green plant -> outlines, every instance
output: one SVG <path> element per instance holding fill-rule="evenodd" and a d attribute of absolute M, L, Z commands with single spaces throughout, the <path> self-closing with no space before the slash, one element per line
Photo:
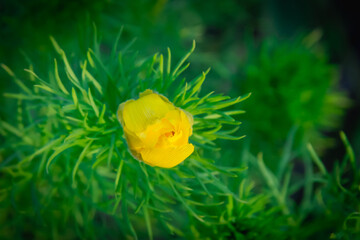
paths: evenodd
<path fill-rule="evenodd" d="M 262 193 L 272 198 L 270 209 L 277 207 L 281 209 L 281 215 L 287 218 L 286 224 L 291 230 L 286 233 L 286 238 L 297 239 L 321 239 L 325 238 L 336 239 L 357 239 L 360 235 L 360 219 L 359 215 L 360 201 L 359 203 L 360 191 L 359 187 L 360 181 L 360 172 L 355 159 L 354 153 L 344 133 L 340 131 L 340 136 L 344 144 L 346 151 L 344 158 L 340 161 L 336 161 L 333 169 L 329 170 L 325 167 L 323 162 L 319 157 L 310 143 L 307 143 L 306 150 L 297 153 L 293 150 L 294 146 L 289 143 L 293 141 L 294 133 L 288 136 L 287 143 L 284 149 L 287 154 L 283 155 L 280 166 L 274 174 L 264 163 L 262 153 L 256 157 L 248 153 L 247 158 L 250 162 L 250 168 L 259 172 L 263 181 L 258 184 L 263 186 Z M 303 168 L 304 173 L 299 169 Z"/>
<path fill-rule="evenodd" d="M 31 237 L 39 239 L 50 236 L 61 239 L 78 237 L 87 239 L 128 237 L 137 238 L 164 236 L 174 233 L 182 235 L 182 228 L 191 218 L 211 226 L 219 217 L 206 210 L 220 205 L 231 195 L 238 201 L 242 201 L 220 180 L 223 175 L 235 176 L 243 168 L 230 168 L 218 166 L 210 159 L 204 157 L 204 152 L 218 150 L 214 140 L 219 139 L 237 140 L 243 137 L 234 136 L 240 123 L 231 117 L 244 112 L 239 110 L 226 111 L 226 108 L 246 99 L 249 95 L 232 99 L 212 92 L 200 97 L 199 93 L 208 71 L 204 72 L 191 81 L 179 80 L 181 74 L 190 64 L 184 64 L 195 48 L 195 42 L 189 52 L 173 67 L 169 48 L 166 60 L 161 53 L 145 58 L 139 57 L 139 53 L 131 50 L 130 45 L 121 48 L 117 46 L 121 31 L 109 54 L 103 54 L 95 36 L 93 46 L 84 57 L 75 55 L 71 60 L 51 36 L 51 40 L 60 60 L 56 57 L 47 74 L 35 74 L 36 65 L 31 64 L 27 70 L 28 80 L 22 81 L 6 65 L 2 65 L 20 88 L 20 93 L 4 93 L 5 98 L 16 100 L 17 110 L 10 118 L 11 122 L 0 121 L 0 132 L 5 141 L 0 150 L 0 200 L 0 233 L 4 239 Z M 193 136 L 189 139 L 195 146 L 195 153 L 177 167 L 168 170 L 149 166 L 134 159 L 128 151 L 121 127 L 116 117 L 117 105 L 147 89 L 152 89 L 166 96 L 177 106 L 190 112 L 194 117 Z"/>
<path fill-rule="evenodd" d="M 323 148 L 329 145 L 328 138 L 324 137 L 324 131 L 330 131 L 339 126 L 344 109 L 348 104 L 348 100 L 343 92 L 339 91 L 336 86 L 337 76 L 337 67 L 329 63 L 327 56 L 320 51 L 317 42 L 318 32 L 314 32 L 302 40 L 298 39 L 293 41 L 275 41 L 268 40 L 261 44 L 259 51 L 255 51 L 250 54 L 249 59 L 244 71 L 244 77 L 239 84 L 241 91 L 254 91 L 253 97 L 244 104 L 247 110 L 246 121 L 246 131 L 250 137 L 252 151 L 262 151 L 266 155 L 275 157 L 265 162 L 274 168 L 280 155 L 280 150 L 290 130 L 297 127 L 297 133 L 294 141 L 296 145 L 301 147 L 308 141 L 312 141 L 317 148 Z"/>
<path fill-rule="evenodd" d="M 237 196 L 244 201 L 240 202 L 235 200 L 234 196 L 228 196 L 226 204 L 226 208 L 219 208 L 215 211 L 217 216 L 221 216 L 217 224 L 210 226 L 203 225 L 196 222 L 192 223 L 197 227 L 192 228 L 187 237 L 191 239 L 263 239 L 267 238 L 272 239 L 288 239 L 291 228 L 287 221 L 287 216 L 283 216 L 281 213 L 281 208 L 273 205 L 271 196 L 265 193 L 257 192 L 255 181 L 252 180 L 248 170 L 247 172 L 241 174 L 242 181 L 236 181 L 238 185 Z"/>

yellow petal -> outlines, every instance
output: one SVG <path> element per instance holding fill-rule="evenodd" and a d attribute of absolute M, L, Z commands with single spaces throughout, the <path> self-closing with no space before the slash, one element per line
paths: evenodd
<path fill-rule="evenodd" d="M 160 137 L 165 134 L 174 130 L 173 126 L 168 120 L 163 118 L 164 119 L 158 120 L 153 124 L 148 126 L 145 131 L 142 132 L 138 134 L 139 137 L 146 147 L 151 148 L 153 148 L 158 142 Z"/>
<path fill-rule="evenodd" d="M 165 116 L 164 119 L 166 119 L 173 127 L 175 131 L 178 131 L 179 129 L 179 123 L 181 120 L 180 110 L 177 108 L 173 110 L 168 112 Z"/>
<path fill-rule="evenodd" d="M 187 137 L 191 136 L 192 135 L 192 131 L 193 119 L 192 115 L 186 111 L 182 110 L 181 111 L 181 123 L 180 128 L 188 134 Z"/>
<path fill-rule="evenodd" d="M 188 138 L 192 127 L 185 113 L 181 109 L 177 108 L 178 109 L 168 112 L 165 118 L 170 121 L 172 125 L 173 125 L 175 130 L 173 136 L 167 138 L 167 144 L 175 145 L 176 146 L 180 146 L 188 143 Z"/>
<path fill-rule="evenodd" d="M 146 149 L 141 152 L 142 160 L 146 163 L 150 165 L 155 166 L 166 168 L 170 168 L 175 166 L 179 164 L 185 160 L 194 150 L 194 146 L 191 144 L 187 144 L 179 147 L 166 148 L 162 148 Z"/>
<path fill-rule="evenodd" d="M 118 112 L 118 118 L 122 125 L 127 127 L 131 131 L 137 133 L 144 131 L 148 127 L 146 126 L 153 124 L 157 120 L 163 118 L 166 114 L 166 113 L 176 108 L 164 97 L 155 93 L 151 93 L 147 92 L 147 93 L 141 95 L 140 99 L 134 100 L 130 100 L 120 105 Z"/>
<path fill-rule="evenodd" d="M 140 98 L 147 95 L 152 94 L 153 94 L 153 91 L 149 89 L 148 89 L 143 92 L 139 94 L 139 96 Z"/>
<path fill-rule="evenodd" d="M 193 119 L 191 114 L 181 109 L 176 107 L 164 96 L 154 93 L 149 89 L 140 94 L 140 98 L 136 100 L 129 100 L 119 106 L 117 114 L 118 119 L 124 129 L 124 133 L 130 150 L 134 157 L 150 165 L 166 168 L 174 167 L 186 159 L 194 150 L 194 146 L 188 143 L 188 139 L 192 132 Z"/>
<path fill-rule="evenodd" d="M 130 149 L 138 151 L 146 146 L 144 144 L 141 140 L 137 135 L 127 129 L 126 125 L 124 128 L 124 132 L 126 139 L 127 142 Z"/>

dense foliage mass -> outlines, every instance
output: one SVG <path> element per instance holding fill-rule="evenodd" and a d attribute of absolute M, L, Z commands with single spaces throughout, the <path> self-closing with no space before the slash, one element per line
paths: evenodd
<path fill-rule="evenodd" d="M 251 0 L 198 1 L 188 0 L 164 1 L 125 0 L 64 2 L 57 0 L 5 1 L 0 8 L 0 239 L 286 239 L 360 239 L 360 150 L 359 101 L 356 48 L 348 43 L 352 38 L 342 26 L 347 20 L 335 14 L 330 3 L 313 0 L 306 10 L 302 2 L 289 4 L 267 3 Z M 193 146 L 185 155 L 178 158 L 184 161 L 168 169 L 150 165 L 141 160 L 151 159 L 158 164 L 158 158 L 144 158 L 136 143 L 129 141 L 129 134 L 145 135 L 154 130 L 162 131 L 158 124 L 149 123 L 150 128 L 130 131 L 126 128 L 132 123 L 122 118 L 124 113 L 120 104 L 152 92 L 163 100 L 162 107 L 168 107 L 185 116 L 175 134 L 186 131 L 180 145 Z M 166 114 L 160 119 L 171 122 L 175 119 Z M 319 19 L 326 9 L 326 22 Z M 164 160 L 167 156 L 162 150 L 159 155 Z M 167 150 L 166 140 L 159 144 Z"/>

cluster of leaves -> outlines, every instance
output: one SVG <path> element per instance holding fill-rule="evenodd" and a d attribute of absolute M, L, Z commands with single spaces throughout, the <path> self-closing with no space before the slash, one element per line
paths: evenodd
<path fill-rule="evenodd" d="M 330 171 L 328 159 L 320 160 L 309 141 L 316 149 L 325 145 L 318 137 L 320 131 L 336 128 L 347 101 L 334 87 L 336 69 L 317 48 L 318 32 L 314 32 L 303 41 L 265 43 L 259 51 L 245 47 L 246 32 L 256 33 L 255 40 L 270 32 L 267 24 L 259 24 L 262 5 L 256 0 L 224 0 L 220 6 L 216 0 L 209 1 L 205 7 L 201 1 L 90 1 L 65 4 L 57 0 L 50 1 L 37 0 L 24 4 L 14 1 L 6 1 L 0 17 L 3 26 L 0 53 L 14 72 L 4 65 L 1 77 L 7 72 L 21 89 L 21 93 L 8 93 L 0 101 L 4 105 L 0 111 L 0 239 L 18 239 L 31 238 L 42 239 L 107 238 L 171 238 L 170 233 L 188 238 L 227 239 L 355 239 L 360 238 L 359 203 L 359 167 L 344 134 L 340 135 L 347 149 L 346 157 Z M 168 170 L 153 168 L 134 160 L 128 153 L 121 128 L 115 117 L 117 105 L 150 87 L 165 95 L 178 106 L 192 113 L 195 119 L 194 133 L 190 140 L 196 147 L 196 152 L 179 167 Z M 219 148 L 214 142 L 217 138 L 240 139 L 234 135 L 239 125 L 235 115 L 242 110 L 224 109 L 246 98 L 234 99 L 211 93 L 201 97 L 199 91 L 205 78 L 222 92 L 239 79 L 233 74 L 245 52 L 250 54 L 250 62 L 245 68 L 245 76 L 238 91 L 255 93 L 246 103 L 248 121 L 245 128 L 252 147 L 226 142 L 223 151 L 213 152 Z M 87 52 L 88 43 L 92 41 L 87 26 L 89 21 L 93 21 L 105 31 L 101 33 L 105 42 L 116 35 L 119 25 L 126 24 L 121 38 L 127 40 L 137 36 L 136 48 L 147 54 L 170 44 L 173 51 L 166 56 L 159 54 L 144 58 L 129 45 L 120 49 L 95 43 L 93 48 Z M 192 68 L 187 69 L 186 60 L 191 52 L 172 67 L 171 57 L 178 59 L 183 53 L 182 43 L 194 38 L 201 42 L 203 50 L 192 56 Z M 26 79 L 18 69 L 22 62 L 17 51 L 19 47 L 36 57 L 36 62 L 28 67 Z M 184 75 L 191 76 L 198 63 L 211 65 L 216 77 L 206 71 L 192 81 L 181 79 Z M 54 34 L 67 54 L 52 40 L 59 56 L 53 63 L 47 64 L 48 53 L 52 47 L 47 38 L 49 33 Z M 10 81 L 1 81 L 0 86 L 12 91 Z M 239 172 L 249 164 L 251 170 Z M 77 47 L 77 35 L 82 45 Z M 276 33 L 284 30 L 275 27 Z M 231 165 L 235 168 L 217 166 Z M 260 151 L 265 154 L 252 155 Z M 273 12 L 269 7 L 265 12 Z"/>
<path fill-rule="evenodd" d="M 240 175 L 243 179 L 239 182 L 237 180 L 238 191 L 237 196 L 243 200 L 242 202 L 238 202 L 233 196 L 228 196 L 228 200 L 225 208 L 220 208 L 216 211 L 219 216 L 221 216 L 219 223 L 210 227 L 205 225 L 201 225 L 194 222 L 195 227 L 191 230 L 191 236 L 195 236 L 195 239 L 267 239 L 288 239 L 288 232 L 291 228 L 288 224 L 287 217 L 282 215 L 280 207 L 272 205 L 272 200 L 269 195 L 262 193 L 256 192 L 255 187 L 255 183 L 251 178 L 247 171 Z"/>
<path fill-rule="evenodd" d="M 344 133 L 340 131 L 340 138 L 344 144 L 345 152 L 344 158 L 335 162 L 333 169 L 327 169 L 309 142 L 303 152 L 298 150 L 293 144 L 296 132 L 292 131 L 289 135 L 284 148 L 284 152 L 275 171 L 265 165 L 262 152 L 255 157 L 247 148 L 242 149 L 241 158 L 243 164 L 249 166 L 249 170 L 242 173 L 243 180 L 238 184 L 227 183 L 231 186 L 238 187 L 238 197 L 247 202 L 235 202 L 230 195 L 225 209 L 218 209 L 217 214 L 221 216 L 219 224 L 210 228 L 205 225 L 196 224 L 192 234 L 198 238 L 237 239 L 358 239 L 360 235 L 360 216 L 359 212 L 360 204 L 360 171 L 353 150 Z"/>
<path fill-rule="evenodd" d="M 336 128 L 339 124 L 345 108 L 348 104 L 348 100 L 343 93 L 336 89 L 336 83 L 337 77 L 336 66 L 330 64 L 326 56 L 320 50 L 317 44 L 319 33 L 315 31 L 302 40 L 298 39 L 290 42 L 266 41 L 262 44 L 259 52 L 254 51 L 249 57 L 249 62 L 245 68 L 244 78 L 239 87 L 243 91 L 256 90 L 253 96 L 245 105 L 249 110 L 246 118 L 248 122 L 247 130 L 253 142 L 256 142 L 258 147 L 253 150 L 266 152 L 269 141 L 278 147 L 270 147 L 274 150 L 280 149 L 290 129 L 294 127 L 298 128 L 297 133 L 296 144 L 303 143 L 310 140 L 315 141 L 316 149 L 327 145 L 320 131 L 328 131 Z M 279 156 L 278 152 L 274 151 L 268 154 Z"/>
<path fill-rule="evenodd" d="M 235 176 L 243 168 L 228 168 L 217 166 L 213 160 L 202 157 L 206 149 L 219 150 L 213 141 L 220 138 L 233 140 L 242 138 L 234 135 L 240 123 L 231 116 L 244 113 L 240 110 L 227 111 L 223 109 L 245 100 L 249 95 L 232 99 L 221 94 L 210 93 L 200 98 L 199 93 L 208 70 L 191 81 L 177 80 L 190 64 L 184 64 L 194 49 L 195 43 L 190 51 L 172 68 L 170 49 L 165 62 L 163 54 L 159 54 L 146 58 L 139 57 L 139 53 L 130 50 L 131 43 L 119 50 L 117 45 L 122 31 L 108 55 L 101 54 L 100 45 L 95 37 L 93 46 L 82 59 L 70 59 L 53 38 L 51 40 L 61 60 L 55 59 L 47 77 L 40 76 L 32 70 L 37 66 L 29 65 L 27 81 L 20 80 L 6 65 L 2 65 L 20 88 L 21 93 L 6 93 L 4 97 L 17 100 L 17 110 L 12 123 L 0 121 L 0 132 L 5 141 L 0 150 L 0 200 L 0 231 L 5 239 L 30 237 L 41 238 L 51 235 L 55 238 L 97 238 L 101 236 L 108 238 L 123 236 L 143 237 L 164 236 L 172 233 L 183 234 L 179 227 L 186 226 L 188 219 L 195 219 L 203 224 L 210 225 L 219 221 L 219 216 L 211 214 L 210 209 L 222 204 L 231 195 L 237 202 L 242 200 L 232 192 L 218 179 L 223 175 Z M 121 127 L 116 118 L 118 104 L 130 98 L 135 98 L 145 89 L 152 89 L 168 97 L 175 104 L 194 115 L 194 133 L 190 140 L 196 146 L 194 154 L 178 167 L 171 169 L 154 168 L 134 159 L 128 151 Z M 165 228 L 165 232 L 156 232 Z"/>
<path fill-rule="evenodd" d="M 344 144 L 346 150 L 345 157 L 340 161 L 335 162 L 335 166 L 331 171 L 326 168 L 310 143 L 307 144 L 306 150 L 296 153 L 292 144 L 294 138 L 294 134 L 290 134 L 287 141 L 281 161 L 275 174 L 264 164 L 260 154 L 257 158 L 250 156 L 254 164 L 263 177 L 264 183 L 264 189 L 274 200 L 273 204 L 281 207 L 283 215 L 289 219 L 289 224 L 293 229 L 291 237 L 297 239 L 321 238 L 342 239 L 354 239 L 360 236 L 360 217 L 358 212 L 360 205 L 359 199 L 360 195 L 359 186 L 359 180 L 360 172 L 355 159 L 353 151 L 344 133 L 340 131 L 340 136 Z"/>
<path fill-rule="evenodd" d="M 220 157 L 228 164 L 249 166 L 249 170 L 244 173 L 244 177 L 250 186 L 254 183 L 255 188 L 245 194 L 242 182 L 237 194 L 247 203 L 238 202 L 233 205 L 229 199 L 226 209 L 219 209 L 217 215 L 222 216 L 222 223 L 211 228 L 198 225 L 194 234 L 220 239 L 326 239 L 356 239 L 360 236 L 359 199 L 359 171 L 353 151 L 344 133 L 339 134 L 347 150 L 344 159 L 336 162 L 334 168 L 330 169 L 330 159 L 321 160 L 309 142 L 313 142 L 316 148 L 324 147 L 324 142 L 319 140 L 323 130 L 332 130 L 337 127 L 348 101 L 344 94 L 336 90 L 336 66 L 330 65 L 326 57 L 320 54 L 319 46 L 313 45 L 316 41 L 318 32 L 315 31 L 300 43 L 265 43 L 259 54 L 255 51 L 254 56 L 250 56 L 250 63 L 245 70 L 245 79 L 240 84 L 244 91 L 253 91 L 252 98 L 245 102 L 247 124 L 245 129 L 249 137 L 244 145 L 235 145 Z M 229 179 L 228 185 L 234 192 L 240 186 Z"/>

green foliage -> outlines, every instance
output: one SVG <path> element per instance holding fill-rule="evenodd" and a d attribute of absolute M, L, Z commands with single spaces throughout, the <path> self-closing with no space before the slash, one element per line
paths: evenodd
<path fill-rule="evenodd" d="M 317 34 L 316 30 L 301 42 L 297 40 L 289 42 L 283 41 L 268 41 L 262 44 L 259 53 L 250 55 L 248 64 L 245 69 L 245 76 L 239 88 L 244 92 L 256 89 L 252 97 L 246 104 L 248 126 L 247 130 L 253 141 L 257 143 L 257 147 L 253 146 L 255 151 L 268 151 L 271 143 L 272 154 L 277 154 L 276 149 L 281 147 L 290 130 L 294 127 L 298 128 L 295 140 L 296 144 L 302 144 L 308 140 L 316 141 L 316 147 L 320 148 L 326 145 L 320 131 L 335 129 L 339 124 L 345 107 L 349 102 L 343 93 L 336 89 L 335 84 L 337 79 L 336 66 L 330 64 L 327 58 L 314 44 Z"/>
<path fill-rule="evenodd" d="M 359 215 L 360 199 L 360 172 L 352 149 L 344 133 L 340 132 L 340 136 L 344 144 L 345 152 L 344 158 L 336 162 L 332 171 L 326 168 L 310 143 L 307 144 L 307 148 L 299 153 L 293 143 L 295 134 L 290 134 L 284 147 L 284 152 L 278 168 L 275 172 L 265 165 L 264 161 L 267 156 L 260 153 L 256 156 L 250 153 L 248 148 L 242 149 L 241 158 L 243 165 L 249 166 L 249 170 L 241 173 L 242 181 L 230 181 L 235 179 L 226 179 L 227 186 L 235 186 L 238 197 L 246 202 L 236 202 L 230 195 L 225 208 L 218 208 L 215 214 L 221 216 L 219 223 L 210 227 L 194 223 L 196 227 L 192 228 L 191 235 L 196 239 L 263 239 L 267 238 L 272 239 L 358 239 L 360 235 L 360 220 Z"/>
<path fill-rule="evenodd" d="M 340 83 L 356 101 L 356 65 L 352 44 L 347 44 L 342 35 L 343 22 L 322 24 L 320 8 L 331 14 L 331 4 L 311 3 L 310 15 L 275 2 L 265 4 L 257 0 L 210 0 L 204 5 L 202 1 L 192 0 L 167 1 L 125 0 L 65 2 L 57 0 L 5 1 L 0 10 L 0 80 L 0 222 L 0 239 L 199 239 L 360 239 L 359 198 L 359 129 L 356 123 L 356 103 L 346 117 L 354 122 L 341 126 L 341 119 L 348 101 L 337 85 L 338 78 L 345 76 Z M 174 169 L 153 168 L 132 158 L 128 151 L 121 127 L 116 118 L 116 110 L 120 103 L 132 98 L 149 88 L 164 95 L 177 106 L 193 113 L 195 122 L 190 140 L 196 152 Z M 321 27 L 302 39 L 284 38 L 288 33 L 292 36 L 299 34 L 297 22 L 306 20 Z M 212 92 L 213 88 L 230 96 L 252 91 L 252 95 L 239 110 L 235 105 L 248 97 L 233 98 Z M 336 147 L 329 149 L 331 141 L 327 138 L 344 127 L 354 148 L 342 131 Z M 194 54 L 194 46 L 185 53 L 193 38 L 200 44 Z M 265 37 L 275 35 L 285 40 L 271 40 Z M 300 23 L 305 30 L 313 24 Z M 95 39 L 91 25 L 97 26 L 96 35 Z M 196 76 L 199 69 L 212 67 Z M 247 137 L 241 141 L 227 141 L 241 139 L 245 133 Z M 191 53 L 191 69 L 187 62 Z M 325 36 L 320 44 L 321 30 Z M 240 119 L 245 121 L 239 131 Z M 53 35 L 50 45 L 48 35 Z M 247 57 L 246 65 L 241 65 Z"/>
<path fill-rule="evenodd" d="M 5 97 L 17 101 L 17 113 L 9 117 L 13 122 L 1 121 L 0 130 L 6 141 L 1 150 L 0 172 L 1 176 L 1 216 L 0 221 L 2 237 L 6 239 L 22 238 L 29 235 L 35 238 L 43 238 L 50 235 L 56 238 L 112 238 L 127 237 L 138 238 L 164 236 L 174 233 L 181 235 L 183 228 L 191 218 L 208 226 L 219 221 L 220 216 L 214 215 L 209 210 L 221 204 L 231 195 L 235 201 L 243 201 L 218 179 L 225 175 L 233 177 L 244 168 L 228 168 L 219 166 L 211 159 L 202 157 L 205 150 L 219 150 L 213 140 L 220 139 L 238 140 L 243 136 L 235 136 L 239 123 L 232 117 L 244 111 L 226 111 L 225 109 L 246 99 L 249 95 L 232 99 L 212 92 L 203 96 L 199 93 L 208 70 L 190 81 L 177 80 L 190 64 L 184 64 L 195 48 L 195 41 L 190 52 L 173 66 L 169 48 L 166 59 L 161 53 L 145 58 L 130 49 L 130 45 L 118 49 L 117 41 L 108 54 L 101 54 L 100 45 L 94 37 L 94 45 L 83 58 L 71 58 L 51 36 L 51 40 L 59 57 L 54 60 L 47 75 L 34 73 L 32 65 L 27 70 L 28 80 L 20 80 L 7 66 L 3 66 L 19 86 L 21 92 L 5 93 Z M 190 140 L 196 147 L 195 153 L 179 166 L 172 169 L 163 169 L 151 167 L 134 159 L 128 151 L 121 127 L 116 118 L 116 111 L 119 104 L 130 98 L 135 98 L 145 89 L 152 89 L 168 97 L 175 104 L 194 115 L 194 133 Z"/>
<path fill-rule="evenodd" d="M 352 149 L 347 140 L 345 135 L 342 131 L 340 135 L 346 149 L 346 153 L 344 159 L 336 162 L 332 171 L 327 170 L 309 142 L 307 145 L 307 152 L 303 152 L 297 155 L 293 154 L 287 156 L 283 156 L 284 168 L 279 167 L 275 175 L 269 168 L 264 165 L 261 153 L 258 158 L 248 153 L 247 158 L 250 162 L 251 168 L 261 173 L 263 189 L 261 191 L 272 198 L 272 205 L 271 210 L 275 206 L 280 208 L 283 216 L 287 218 L 287 225 L 291 229 L 286 234 L 286 239 L 290 238 L 295 239 L 357 239 L 360 235 L 360 220 L 358 212 L 360 205 L 359 199 L 360 195 L 359 187 L 360 181 L 360 172 L 358 166 L 356 166 Z M 290 149 L 294 154 L 293 145 L 287 144 L 286 148 Z M 288 141 L 291 142 L 295 135 L 290 135 Z M 304 168 L 303 173 L 300 168 Z"/>
<path fill-rule="evenodd" d="M 263 239 L 267 238 L 272 239 L 287 239 L 290 227 L 287 222 L 287 217 L 281 215 L 281 208 L 271 205 L 271 199 L 268 195 L 261 193 L 255 193 L 254 188 L 255 182 L 249 179 L 250 177 L 248 171 L 240 175 L 243 179 L 238 185 L 238 197 L 244 200 L 244 202 L 237 202 L 233 196 L 229 196 L 225 208 L 218 208 L 216 211 L 217 215 L 221 216 L 219 223 L 212 226 L 201 225 L 197 223 L 193 223 L 196 227 L 192 228 L 190 234 L 192 237 L 188 236 L 188 238 L 201 239 Z"/>

